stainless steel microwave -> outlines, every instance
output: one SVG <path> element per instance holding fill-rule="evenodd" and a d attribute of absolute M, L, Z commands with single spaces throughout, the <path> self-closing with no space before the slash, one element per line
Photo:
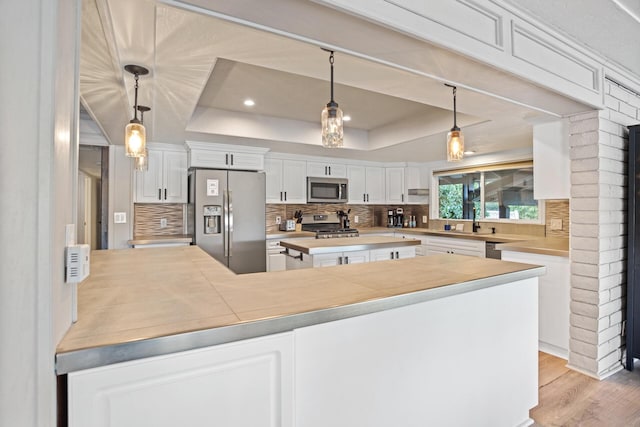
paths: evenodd
<path fill-rule="evenodd" d="M 307 180 L 307 202 L 340 203 L 346 203 L 348 200 L 348 180 L 343 178 L 330 178 L 308 177 Z"/>

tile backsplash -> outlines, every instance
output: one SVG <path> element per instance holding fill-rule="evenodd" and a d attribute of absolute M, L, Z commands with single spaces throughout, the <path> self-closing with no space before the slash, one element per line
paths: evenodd
<path fill-rule="evenodd" d="M 428 216 L 428 205 L 369 205 L 335 204 L 313 203 L 315 204 L 266 204 L 266 223 L 267 233 L 274 233 L 278 231 L 279 227 L 276 223 L 276 217 L 280 216 L 282 220 L 289 219 L 293 219 L 294 212 L 298 210 L 303 211 L 303 216 L 308 215 L 327 213 L 334 213 L 340 210 L 347 211 L 351 209 L 349 216 L 351 224 L 354 228 L 361 228 L 379 226 L 386 227 L 387 215 L 387 210 L 394 208 L 403 207 L 406 218 L 410 215 L 416 215 L 417 227 L 426 227 L 428 222 L 423 224 L 422 220 L 422 216 Z M 358 223 L 355 223 L 355 216 L 358 216 Z"/>
<path fill-rule="evenodd" d="M 185 204 L 148 204 L 134 204 L 134 228 L 133 233 L 134 237 L 143 236 L 174 235 L 184 234 L 184 216 Z M 161 227 L 161 219 L 166 219 L 166 227 Z"/>
<path fill-rule="evenodd" d="M 405 216 L 416 215 L 417 227 L 442 229 L 446 221 L 436 219 L 423 222 L 423 216 L 429 217 L 429 205 L 358 205 L 336 204 L 266 204 L 266 229 L 267 233 L 274 233 L 279 231 L 279 227 L 276 223 L 276 217 L 280 216 L 283 220 L 292 219 L 295 211 L 300 210 L 306 215 L 325 213 L 334 213 L 339 210 L 351 210 L 350 217 L 353 228 L 380 227 L 386 226 L 387 216 L 387 210 L 400 207 L 404 208 Z M 184 234 L 185 204 L 134 204 L 134 236 L 163 235 Z M 489 228 L 494 226 L 497 233 L 516 234 L 525 234 L 537 236 L 560 237 L 569 237 L 569 200 L 546 200 L 545 211 L 546 225 L 534 224 L 519 224 L 481 221 L 481 226 Z M 551 230 L 551 219 L 560 219 L 562 226 L 562 230 Z M 464 224 L 465 230 L 471 231 L 471 221 L 460 221 Z M 161 228 L 161 222 L 163 218 L 167 220 L 167 227 Z M 354 220 L 355 215 L 360 218 L 357 224 Z"/>

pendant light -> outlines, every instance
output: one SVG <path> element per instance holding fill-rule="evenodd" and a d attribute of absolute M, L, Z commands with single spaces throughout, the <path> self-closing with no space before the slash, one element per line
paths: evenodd
<path fill-rule="evenodd" d="M 453 126 L 447 135 L 447 161 L 453 162 L 462 160 L 464 153 L 464 137 L 461 130 L 457 125 L 456 118 L 456 93 L 457 89 L 456 86 L 446 84 L 444 85 L 453 88 L 453 102 L 454 122 Z"/>
<path fill-rule="evenodd" d="M 146 145 L 146 130 L 142 123 L 137 117 L 138 108 L 137 104 L 138 96 L 138 80 L 139 76 L 148 74 L 149 70 L 141 66 L 129 64 L 123 68 L 128 72 L 133 74 L 135 79 L 135 90 L 134 113 L 134 117 L 125 128 L 125 151 L 127 156 L 132 157 L 137 157 L 144 156 Z"/>
<path fill-rule="evenodd" d="M 321 115 L 322 131 L 322 146 L 330 148 L 339 148 L 343 146 L 343 113 L 336 102 L 334 100 L 334 82 L 333 75 L 334 51 L 328 50 L 323 48 L 323 50 L 331 53 L 329 58 L 331 73 L 331 97 L 330 101 L 323 110 Z"/>
<path fill-rule="evenodd" d="M 135 170 L 140 171 L 148 171 L 148 163 L 149 159 L 147 147 L 145 143 L 145 147 L 143 155 L 141 156 L 134 157 Z M 144 122 L 144 113 L 150 111 L 151 107 L 141 105 L 136 107 L 138 111 L 140 111 L 141 118 L 140 121 L 143 126 Z"/>

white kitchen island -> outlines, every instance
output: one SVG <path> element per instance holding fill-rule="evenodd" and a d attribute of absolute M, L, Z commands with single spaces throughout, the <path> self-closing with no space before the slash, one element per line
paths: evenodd
<path fill-rule="evenodd" d="M 307 239 L 281 240 L 279 245 L 285 249 L 286 258 L 286 269 L 291 270 L 316 267 L 323 267 L 352 264 L 357 264 L 387 260 L 396 260 L 416 257 L 416 247 L 422 243 L 419 239 L 407 239 L 388 236 L 365 236 L 363 237 L 353 237 L 322 239 L 311 238 Z"/>
<path fill-rule="evenodd" d="M 436 425 L 459 426 L 514 426 L 531 424 L 527 411 L 537 404 L 537 278 L 545 269 L 530 265 L 452 255 L 413 258 L 398 261 L 236 276 L 196 247 L 102 251 L 92 256 L 92 276 L 80 286 L 79 319 L 58 347 L 57 374 L 68 376 L 69 426 L 172 426 L 176 425 L 283 426 L 413 426 Z"/>

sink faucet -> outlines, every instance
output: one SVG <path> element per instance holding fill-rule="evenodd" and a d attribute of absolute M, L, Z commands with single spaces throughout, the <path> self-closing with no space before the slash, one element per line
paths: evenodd
<path fill-rule="evenodd" d="M 476 210 L 474 206 L 473 211 L 473 215 L 472 230 L 474 233 L 478 231 L 481 228 L 479 222 L 476 221 Z"/>

